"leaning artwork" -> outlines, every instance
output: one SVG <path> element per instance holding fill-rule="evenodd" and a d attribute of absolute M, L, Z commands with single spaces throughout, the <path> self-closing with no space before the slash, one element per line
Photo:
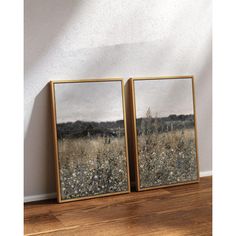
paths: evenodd
<path fill-rule="evenodd" d="M 138 191 L 168 186 L 190 183 L 199 181 L 197 149 L 196 124 L 194 98 L 194 85 L 193 77 L 189 76 L 182 77 L 158 78 L 144 78 L 130 79 L 131 96 L 132 100 L 134 147 L 134 159 L 136 174 L 136 186 Z"/>
<path fill-rule="evenodd" d="M 125 193 L 130 191 L 128 162 L 127 157 L 127 142 L 124 100 L 123 79 L 102 79 L 100 80 L 68 81 L 51 81 L 52 107 L 55 151 L 55 158 L 57 177 L 57 193 L 58 201 L 62 202 L 116 194 Z"/>

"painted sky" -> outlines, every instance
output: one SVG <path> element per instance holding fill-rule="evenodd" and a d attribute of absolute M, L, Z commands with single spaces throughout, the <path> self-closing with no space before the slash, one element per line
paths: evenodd
<path fill-rule="evenodd" d="M 161 80 L 136 80 L 135 83 L 136 113 L 137 118 L 141 117 L 145 117 L 146 112 L 149 106 L 150 107 L 152 116 L 165 117 L 171 114 L 178 114 L 176 115 L 185 114 L 193 114 L 193 106 L 192 83 L 192 79 L 163 79 Z"/>
<path fill-rule="evenodd" d="M 110 121 L 119 120 L 123 119 L 122 97 L 121 82 L 119 81 L 112 81 L 110 82 L 95 82 L 73 83 L 67 83 L 55 84 L 56 114 L 57 112 L 57 123 L 68 122 L 73 122 L 78 120 L 87 121 L 94 121 L 98 122 L 103 121 Z"/>

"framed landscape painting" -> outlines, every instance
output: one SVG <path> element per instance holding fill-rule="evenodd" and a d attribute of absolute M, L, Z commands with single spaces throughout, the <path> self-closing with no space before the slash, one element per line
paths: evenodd
<path fill-rule="evenodd" d="M 57 194 L 58 202 L 70 201 L 96 197 L 130 192 L 129 173 L 127 150 L 127 141 L 125 111 L 124 96 L 124 87 L 122 79 L 101 79 L 99 80 L 61 81 L 51 81 L 52 114 L 54 138 L 56 171 L 57 177 Z"/>
<path fill-rule="evenodd" d="M 197 145 L 196 124 L 194 92 L 194 80 L 192 76 L 181 76 L 179 77 L 140 78 L 133 78 L 129 80 L 132 106 L 133 126 L 133 133 L 134 137 L 133 142 L 134 161 L 135 165 L 136 187 L 138 191 L 183 184 L 191 183 L 199 181 Z"/>

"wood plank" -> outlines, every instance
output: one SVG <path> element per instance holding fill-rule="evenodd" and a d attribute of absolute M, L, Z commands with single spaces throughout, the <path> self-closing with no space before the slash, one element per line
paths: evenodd
<path fill-rule="evenodd" d="M 25 204 L 25 235 L 32 235 L 91 235 L 95 236 L 106 235 L 169 235 L 173 236 L 178 235 L 211 235 L 212 227 L 212 188 L 212 177 L 203 177 L 199 183 L 141 192 L 133 192 L 130 194 L 86 200 L 79 202 L 73 202 L 62 204 L 57 204 L 55 200 L 51 200 Z"/>

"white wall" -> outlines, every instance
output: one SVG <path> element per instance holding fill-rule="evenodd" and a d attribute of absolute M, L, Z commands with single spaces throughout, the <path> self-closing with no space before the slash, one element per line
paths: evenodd
<path fill-rule="evenodd" d="M 151 0 L 147 1 L 137 0 L 130 1 L 120 0 L 87 1 L 73 0 L 25 0 L 25 165 L 25 199 L 33 199 L 32 196 L 55 192 L 55 187 L 51 129 L 51 123 L 48 82 L 51 80 L 111 77 L 123 77 L 126 81 L 129 77 L 194 74 L 196 78 L 196 103 L 198 126 L 200 168 L 201 172 L 212 171 L 212 128 L 211 124 L 212 118 L 212 77 L 211 68 L 212 64 L 211 39 L 211 0 Z"/>

